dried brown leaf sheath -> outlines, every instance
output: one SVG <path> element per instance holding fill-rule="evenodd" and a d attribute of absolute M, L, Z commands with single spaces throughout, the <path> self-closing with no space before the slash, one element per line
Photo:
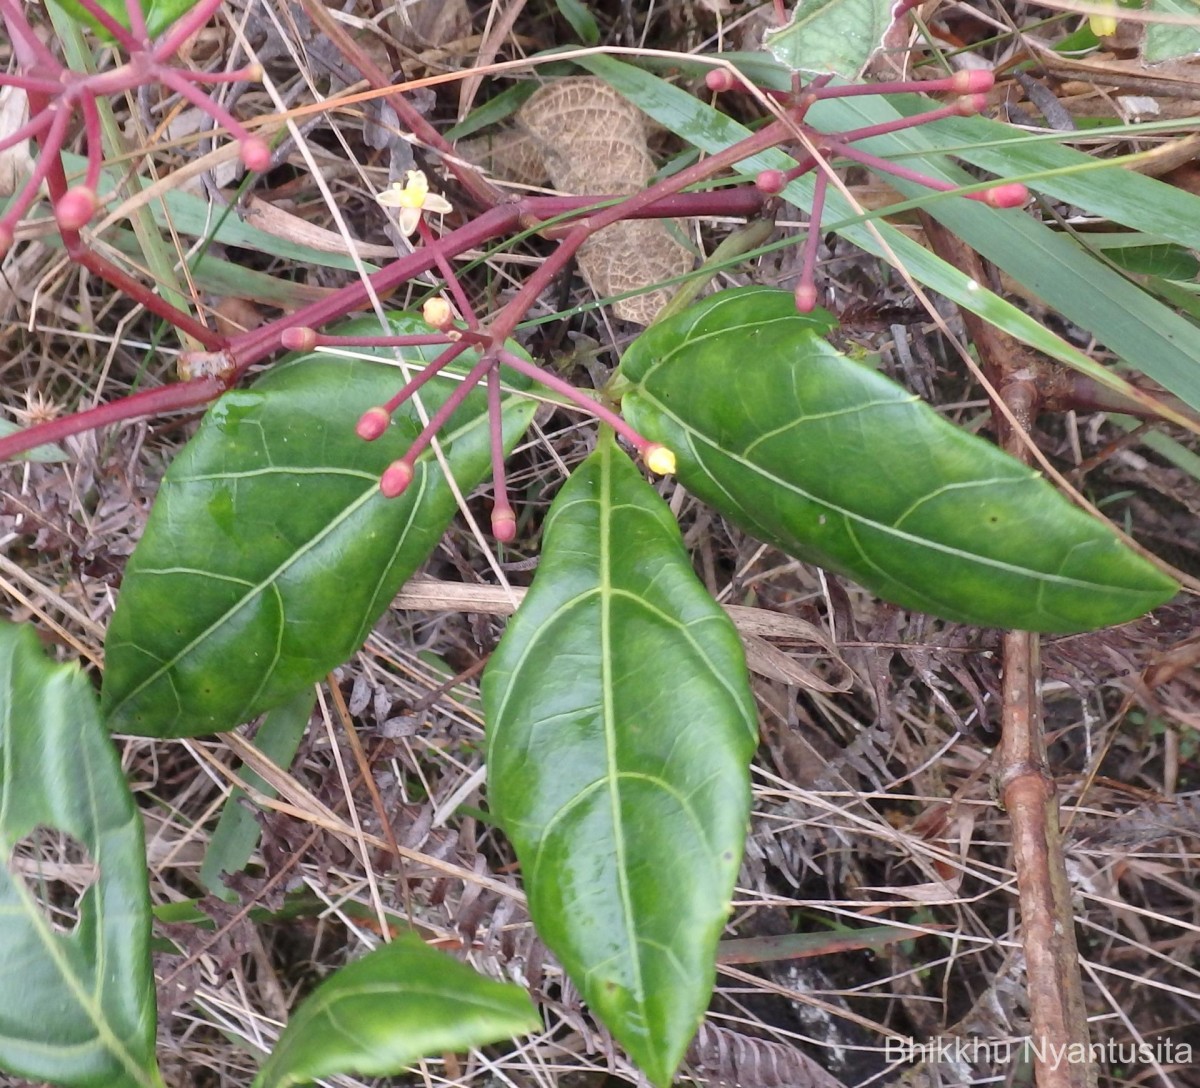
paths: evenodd
<path fill-rule="evenodd" d="M 460 149 L 465 157 L 482 161 L 494 173 L 509 180 L 531 185 L 549 183 L 566 194 L 629 195 L 643 188 L 655 169 L 647 144 L 646 120 L 639 110 L 599 78 L 576 77 L 557 80 L 536 92 L 517 114 L 517 132 L 497 141 L 474 141 Z M 682 225 L 676 221 L 639 220 L 618 222 L 596 234 L 579 251 L 579 265 L 590 287 L 600 297 L 638 290 L 692 270 L 693 256 L 682 240 Z M 673 288 L 660 288 L 614 303 L 614 312 L 620 318 L 643 325 L 649 324 L 673 294 Z"/>

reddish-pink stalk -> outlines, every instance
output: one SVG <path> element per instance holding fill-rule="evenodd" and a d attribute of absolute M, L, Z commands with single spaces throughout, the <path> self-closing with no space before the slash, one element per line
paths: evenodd
<path fill-rule="evenodd" d="M 36 137 L 53 123 L 54 116 L 48 112 L 40 112 L 14 132 L 0 140 L 0 152 L 4 151 L 25 140 Z"/>
<path fill-rule="evenodd" d="M 18 73 L 0 73 L 0 86 L 10 86 L 28 91 L 34 91 L 52 95 L 60 93 L 63 89 L 61 84 L 55 81 L 40 77 L 28 76 Z M 0 150 L 5 145 L 0 142 Z"/>
<path fill-rule="evenodd" d="M 428 445 L 470 393 L 475 386 L 495 364 L 495 360 L 485 354 L 460 382 L 443 403 L 435 412 L 410 446 L 403 459 L 413 464 Z"/>
<path fill-rule="evenodd" d="M 150 36 L 141 5 L 140 0 L 126 0 L 125 6 L 127 15 L 129 19 L 130 32 L 139 44 L 139 48 L 147 48 L 150 44 Z"/>
<path fill-rule="evenodd" d="M 15 198 L 4 215 L 4 221 L 14 223 L 20 219 L 37 197 L 40 186 L 48 178 L 53 166 L 58 160 L 58 153 L 62 146 L 70 116 L 70 111 L 65 109 L 55 111 L 50 127 L 43 140 L 38 140 L 42 146 L 32 172 L 23 189 Z"/>
<path fill-rule="evenodd" d="M 608 424 L 641 453 L 651 443 L 633 428 L 621 417 L 597 400 L 589 396 L 585 392 L 546 370 L 522 359 L 504 349 L 500 349 L 499 358 L 503 364 L 531 378 L 536 382 L 562 395 L 579 408 L 601 421 Z"/>
<path fill-rule="evenodd" d="M 161 62 L 173 57 L 186 41 L 205 26 L 220 7 L 222 0 L 202 0 L 177 20 L 153 49 L 152 56 Z"/>
<path fill-rule="evenodd" d="M 93 19 L 114 37 L 126 51 L 131 53 L 141 51 L 145 46 L 143 41 L 139 41 L 112 15 L 94 0 L 78 0 L 79 6 Z"/>
<path fill-rule="evenodd" d="M 182 96 L 222 125 L 237 141 L 243 142 L 252 138 L 248 130 L 217 100 L 199 90 L 188 80 L 182 77 L 175 69 L 164 66 L 155 73 L 159 81 Z"/>
<path fill-rule="evenodd" d="M 442 370 L 461 355 L 470 346 L 464 342 L 451 345 L 433 360 L 424 366 L 422 370 L 405 384 L 400 391 L 381 406 L 390 416 L 401 405 L 405 403 Z"/>
<path fill-rule="evenodd" d="M 81 112 L 83 113 L 85 130 L 85 141 L 87 152 L 87 164 L 85 183 L 90 189 L 97 190 L 102 164 L 102 136 L 100 116 L 95 100 L 86 96 L 81 100 Z"/>
<path fill-rule="evenodd" d="M 818 170 L 815 177 L 813 199 L 803 252 L 799 282 L 796 291 L 797 308 L 801 312 L 810 312 L 816 306 L 817 296 L 815 284 L 816 257 L 821 234 L 820 227 L 829 176 L 824 170 Z"/>
<path fill-rule="evenodd" d="M 345 336 L 316 333 L 304 350 L 310 350 L 320 347 L 394 347 L 437 346 L 457 342 L 446 334 L 440 333 L 372 336 Z"/>
<path fill-rule="evenodd" d="M 469 329 L 478 330 L 479 322 L 467 295 L 460 282 L 452 266 L 440 248 L 435 248 L 433 252 L 434 261 L 444 281 L 449 288 L 462 315 Z M 418 228 L 423 244 L 429 245 L 437 241 L 437 237 L 422 216 L 418 221 Z"/>
<path fill-rule="evenodd" d="M 857 148 L 853 148 L 826 137 L 826 142 L 830 152 L 869 167 L 874 171 L 891 175 L 917 183 L 929 189 L 940 192 L 957 192 L 963 188 L 960 184 L 931 177 Z M 960 194 L 967 198 L 987 203 L 987 189 Z"/>
<path fill-rule="evenodd" d="M 508 496 L 506 475 L 500 376 L 498 368 L 493 367 L 487 374 L 487 391 L 488 413 L 490 422 L 491 454 L 494 499 L 491 520 L 493 535 L 503 543 L 511 542 L 516 536 L 516 523 L 512 507 Z"/>
<path fill-rule="evenodd" d="M 52 444 L 79 433 L 108 426 L 134 418 L 167 414 L 205 405 L 224 392 L 225 386 L 216 378 L 206 377 L 137 392 L 121 400 L 104 404 L 53 420 L 49 420 L 0 438 L 0 462 L 42 445 Z"/>
<path fill-rule="evenodd" d="M 837 141 L 842 145 L 923 125 L 946 118 L 962 116 L 960 102 L 954 102 L 933 110 L 908 117 L 903 117 L 854 130 L 837 134 Z"/>

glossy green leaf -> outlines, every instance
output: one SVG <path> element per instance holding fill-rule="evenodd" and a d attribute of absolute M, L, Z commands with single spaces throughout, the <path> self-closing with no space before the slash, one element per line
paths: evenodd
<path fill-rule="evenodd" d="M 538 934 L 556 954 L 593 1010 L 655 1084 L 668 1085 L 703 1015 L 713 986 L 715 948 L 728 912 L 750 808 L 748 765 L 756 744 L 756 720 L 740 643 L 729 620 L 696 579 L 669 510 L 611 439 L 603 438 L 597 451 L 574 472 L 550 509 L 538 574 L 490 661 L 482 686 L 488 733 L 489 802 L 515 847 Z"/>
<path fill-rule="evenodd" d="M 418 937 L 407 933 L 346 966 L 321 983 L 293 1014 L 270 1057 L 254 1081 L 254 1088 L 285 1088 L 341 1073 L 384 1076 L 398 1073 L 422 1057 L 479 1046 L 536 1029 L 541 1023 L 526 992 L 520 987 L 487 979 L 462 963 L 425 945 Z"/>
<path fill-rule="evenodd" d="M 51 664 L 43 654 L 33 627 L 0 624 L 0 857 L 0 1064 L 0 1068 L 31 1080 L 108 1088 L 161 1086 L 155 1062 L 155 989 L 149 954 L 150 908 L 141 824 L 116 753 L 101 723 L 92 686 L 77 666 Z M 85 849 L 98 874 L 78 901 L 78 921 L 69 932 L 52 923 L 34 889 L 39 879 L 33 872 L 21 875 L 12 862 L 14 848 L 39 828 L 68 835 Z"/>
<path fill-rule="evenodd" d="M 140 4 L 150 37 L 155 39 L 196 4 L 198 0 L 149 0 Z M 111 40 L 112 36 L 75 0 L 57 0 L 61 7 L 76 21 L 94 29 L 103 40 Z M 120 25 L 128 29 L 130 24 L 125 0 L 97 0 L 98 5 L 114 18 Z"/>
<path fill-rule="evenodd" d="M 880 45 L 891 22 L 895 0 L 797 0 L 789 24 L 765 34 L 764 45 L 781 64 L 794 71 L 817 75 L 833 73 L 847 78 L 857 78 Z"/>
<path fill-rule="evenodd" d="M 411 403 L 399 412 L 383 437 L 369 444 L 355 436 L 355 423 L 363 411 L 386 400 L 405 382 L 406 371 L 378 362 L 317 353 L 281 362 L 246 391 L 229 392 L 211 407 L 198 433 L 175 460 L 164 479 L 142 541 L 130 559 L 107 641 L 107 665 L 102 696 L 111 729 L 157 736 L 183 736 L 228 729 L 287 700 L 353 654 L 403 583 L 431 552 L 457 510 L 456 500 L 436 461 L 428 452 L 419 460 L 414 481 L 399 499 L 386 499 L 377 488 L 382 469 L 405 452 L 422 425 Z M 470 492 L 491 466 L 485 394 L 476 388 L 442 430 L 443 447 L 460 490 Z M 510 395 L 505 406 L 505 439 L 510 449 L 532 418 L 533 401 Z M 429 382 L 420 395 L 431 413 L 458 384 L 450 377 Z M 418 318 L 395 314 L 391 324 L 397 334 L 428 330 Z M 367 336 L 378 327 L 373 318 L 353 320 L 342 332 Z"/>
<path fill-rule="evenodd" d="M 1178 586 L 1118 540 L 1109 528 L 1074 507 L 1037 474 L 982 439 L 961 431 L 896 383 L 836 352 L 822 337 L 824 320 L 797 314 L 791 293 L 753 287 L 721 293 L 642 335 L 624 355 L 621 374 L 636 387 L 623 398 L 623 412 L 635 428 L 676 453 L 680 483 L 749 532 L 795 556 L 848 575 L 890 602 L 960 622 L 1061 633 L 1091 629 L 1129 620 L 1172 597 Z"/>

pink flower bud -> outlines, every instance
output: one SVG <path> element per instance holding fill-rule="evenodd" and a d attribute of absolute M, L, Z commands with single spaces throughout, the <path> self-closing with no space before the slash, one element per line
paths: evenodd
<path fill-rule="evenodd" d="M 816 307 L 818 295 L 815 285 L 811 283 L 802 283 L 796 287 L 794 294 L 796 308 L 799 313 L 810 313 Z"/>
<path fill-rule="evenodd" d="M 742 82 L 727 69 L 723 68 L 712 68 L 706 73 L 705 80 L 706 87 L 713 92 L 726 92 L 739 89 L 743 86 Z"/>
<path fill-rule="evenodd" d="M 511 508 L 498 506 L 493 511 L 491 517 L 491 527 L 494 538 L 501 543 L 511 543 L 517 535 L 517 527 L 515 517 Z"/>
<path fill-rule="evenodd" d="M 374 441 L 384 434 L 390 423 L 390 415 L 385 408 L 377 406 L 370 409 L 363 413 L 356 425 L 356 434 L 365 441 Z"/>
<path fill-rule="evenodd" d="M 754 184 L 759 191 L 769 195 L 779 194 L 787 185 L 786 175 L 778 169 L 762 170 L 756 177 Z"/>
<path fill-rule="evenodd" d="M 982 94 L 970 94 L 959 98 L 954 102 L 955 112 L 961 116 L 970 116 L 980 113 L 987 105 L 987 97 Z"/>
<path fill-rule="evenodd" d="M 77 186 L 66 191 L 55 206 L 56 221 L 62 230 L 77 231 L 88 223 L 96 212 L 98 201 L 95 191 L 88 186 Z"/>
<path fill-rule="evenodd" d="M 391 463 L 383 473 L 380 480 L 380 489 L 387 498 L 395 498 L 402 494 L 413 480 L 414 472 L 411 463 L 405 459 L 400 459 Z"/>
<path fill-rule="evenodd" d="M 974 69 L 955 73 L 951 81 L 951 89 L 956 93 L 963 95 L 979 94 L 991 90 L 995 83 L 994 73 L 989 69 Z"/>
<path fill-rule="evenodd" d="M 1029 191 L 1025 185 L 1016 182 L 998 185 L 986 190 L 982 191 L 981 195 L 985 203 L 994 208 L 1011 208 L 1022 207 L 1029 200 Z"/>
<path fill-rule="evenodd" d="M 269 146 L 262 138 L 251 136 L 240 141 L 239 149 L 241 160 L 249 170 L 260 172 L 267 170 L 271 162 L 271 152 Z"/>
<path fill-rule="evenodd" d="M 298 326 L 283 330 L 281 337 L 281 343 L 284 348 L 293 351 L 310 352 L 314 350 L 317 345 L 318 336 L 315 330 L 308 327 Z"/>

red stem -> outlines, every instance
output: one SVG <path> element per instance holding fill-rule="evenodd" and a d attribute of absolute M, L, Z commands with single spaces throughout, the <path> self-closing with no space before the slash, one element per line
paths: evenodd
<path fill-rule="evenodd" d="M 480 360 L 459 383 L 443 404 L 438 408 L 404 455 L 404 459 L 412 464 L 430 443 L 432 439 L 466 398 L 489 369 L 495 366 L 495 360 L 485 355 Z"/>
<path fill-rule="evenodd" d="M 158 80 L 178 93 L 199 109 L 225 127 L 232 136 L 239 141 L 249 139 L 251 135 L 240 122 L 214 98 L 200 90 L 173 68 L 162 66 L 154 73 Z"/>
<path fill-rule="evenodd" d="M 185 13 L 170 29 L 151 52 L 152 58 L 162 64 L 171 59 L 188 38 L 205 26 L 219 8 L 222 0 L 200 0 L 202 1 Z"/>
<path fill-rule="evenodd" d="M 158 415 L 208 404 L 225 389 L 220 381 L 212 376 L 141 391 L 119 400 L 56 419 L 40 423 L 0 438 L 0 462 L 41 445 L 54 443 L 72 435 L 132 419 Z"/>
<path fill-rule="evenodd" d="M 640 452 L 649 444 L 648 440 L 633 428 L 621 417 L 604 405 L 570 383 L 534 364 L 524 360 L 502 348 L 498 355 L 503 364 L 531 378 L 536 382 L 563 395 L 582 410 L 613 427 L 616 432 L 624 437 Z"/>
<path fill-rule="evenodd" d="M 451 292 L 468 327 L 473 330 L 479 328 L 479 321 L 469 300 L 452 266 L 440 249 L 434 249 L 433 254 L 438 269 Z M 437 237 L 422 216 L 418 221 L 418 230 L 424 244 L 429 245 L 437 241 Z"/>
<path fill-rule="evenodd" d="M 492 475 L 493 479 L 493 522 L 499 516 L 512 516 L 512 508 L 508 495 L 505 459 L 503 421 L 503 410 L 501 398 L 501 383 L 498 368 L 494 368 L 488 372 L 487 381 L 488 413 L 490 424 Z"/>
<path fill-rule="evenodd" d="M 63 89 L 62 84 L 54 80 L 33 76 L 29 76 L 18 73 L 0 73 L 0 86 L 11 86 L 28 91 L 34 91 L 52 95 L 60 93 Z"/>
<path fill-rule="evenodd" d="M 92 18 L 106 30 L 131 54 L 140 51 L 145 48 L 145 41 L 139 41 L 113 16 L 94 0 L 78 0 L 79 6 Z"/>
<path fill-rule="evenodd" d="M 406 402 L 430 380 L 466 350 L 469 345 L 464 342 L 450 346 L 405 384 L 403 388 L 382 406 L 389 415 Z"/>

